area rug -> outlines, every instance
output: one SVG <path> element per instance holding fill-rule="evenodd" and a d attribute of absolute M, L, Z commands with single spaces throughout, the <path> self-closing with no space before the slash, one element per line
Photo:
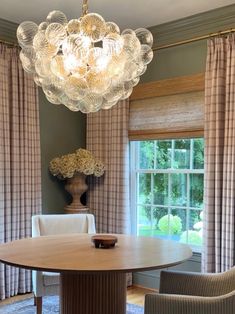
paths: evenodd
<path fill-rule="evenodd" d="M 36 312 L 36 308 L 33 304 L 33 300 L 34 299 L 31 298 L 20 301 L 7 305 L 1 306 L 0 304 L 0 313 L 3 314 L 35 314 Z M 58 314 L 59 312 L 59 297 L 55 296 L 51 296 L 53 297 L 44 297 L 43 300 L 43 314 Z M 131 304 L 127 304 L 127 314 L 143 314 L 144 312 L 143 308 L 139 306 Z"/>

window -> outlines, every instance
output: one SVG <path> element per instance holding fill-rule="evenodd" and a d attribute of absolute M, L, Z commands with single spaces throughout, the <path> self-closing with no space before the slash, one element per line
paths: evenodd
<path fill-rule="evenodd" d="M 170 239 L 190 244 L 195 251 L 199 251 L 202 243 L 203 196 L 204 164 L 204 142 L 203 138 L 197 138 L 193 139 L 158 140 L 144 141 L 131 141 L 131 189 L 134 226 L 134 231 L 137 235 L 146 236 L 151 236 Z"/>

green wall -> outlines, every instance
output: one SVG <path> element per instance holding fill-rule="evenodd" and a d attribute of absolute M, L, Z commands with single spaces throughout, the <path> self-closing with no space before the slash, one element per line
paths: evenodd
<path fill-rule="evenodd" d="M 63 213 L 63 208 L 68 201 L 70 201 L 70 197 L 64 189 L 64 183 L 51 175 L 48 170 L 49 162 L 55 157 L 75 151 L 78 147 L 85 147 L 85 138 L 86 122 L 85 115 L 79 112 L 72 112 L 62 105 L 57 106 L 52 104 L 47 101 L 41 89 L 39 91 L 40 115 L 40 126 L 41 148 L 42 178 L 42 207 L 43 213 Z"/>
<path fill-rule="evenodd" d="M 51 159 L 60 155 L 69 153 L 80 147 L 85 147 L 86 117 L 85 115 L 77 112 L 73 112 L 69 110 L 62 105 L 57 106 L 52 104 L 47 101 L 41 89 L 39 87 L 39 102 L 40 124 L 41 149 L 42 177 L 42 209 L 43 213 L 63 213 L 63 209 L 66 203 L 70 200 L 70 195 L 63 189 L 64 182 L 60 181 L 51 175 L 48 170 L 48 166 Z M 1 19 L 0 20 L 0 39 L 1 39 L 11 42 L 17 42 L 16 37 L 16 30 L 18 26 L 17 24 Z"/>
<path fill-rule="evenodd" d="M 164 45 L 184 40 L 217 32 L 235 27 L 235 5 L 231 5 L 225 7 L 192 16 L 175 21 L 163 24 L 149 28 L 154 36 L 154 47 L 158 47 Z M 150 63 L 146 72 L 143 76 L 141 82 L 146 82 L 193 74 L 205 72 L 207 45 L 207 40 L 201 40 L 189 44 L 185 44 L 175 47 L 158 50 L 154 53 L 154 60 Z"/>

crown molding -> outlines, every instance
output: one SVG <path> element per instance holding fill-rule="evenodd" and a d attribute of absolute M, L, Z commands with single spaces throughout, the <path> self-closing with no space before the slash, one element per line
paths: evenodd
<path fill-rule="evenodd" d="M 201 13 L 174 21 L 154 26 L 149 28 L 153 34 L 154 38 L 154 46 L 158 46 L 172 43 L 179 40 L 183 40 L 191 38 L 197 36 L 202 36 L 210 33 L 217 32 L 235 27 L 235 4 L 227 6 L 206 12 Z M 16 36 L 16 32 L 18 24 L 0 18 L 0 39 L 1 39 L 13 42 L 17 42 Z"/>
<path fill-rule="evenodd" d="M 174 21 L 154 26 L 149 28 L 152 33 L 154 37 L 154 47 L 172 43 L 172 42 L 184 40 L 199 36 L 207 35 L 208 34 L 225 30 L 235 27 L 235 4 L 201 13 Z"/>
<path fill-rule="evenodd" d="M 2 19 L 0 19 L 0 39 L 5 40 L 11 42 L 17 42 L 16 33 L 16 32 L 18 25 L 19 24 L 15 23 Z"/>

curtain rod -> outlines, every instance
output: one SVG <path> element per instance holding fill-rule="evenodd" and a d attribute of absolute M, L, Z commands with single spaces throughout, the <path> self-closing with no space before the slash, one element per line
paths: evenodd
<path fill-rule="evenodd" d="M 168 48 L 182 45 L 198 41 L 205 39 L 207 39 L 218 36 L 230 33 L 235 32 L 235 28 L 231 28 L 231 29 L 226 30 L 213 33 L 201 36 L 195 37 L 188 39 L 176 42 L 169 44 L 164 45 L 157 47 L 153 47 L 152 50 L 155 51 Z"/>
<path fill-rule="evenodd" d="M 164 45 L 157 47 L 153 47 L 152 50 L 155 51 L 163 49 L 169 48 L 186 44 L 214 37 L 230 33 L 235 32 L 235 28 L 231 28 L 231 29 L 226 30 L 213 33 L 201 36 L 195 37 L 188 39 L 176 42 L 169 44 Z M 2 43 L 11 46 L 19 47 L 20 46 L 16 43 L 11 42 L 1 39 L 0 38 L 0 43 Z"/>
<path fill-rule="evenodd" d="M 14 47 L 19 47 L 19 45 L 17 43 L 11 42 L 1 39 L 0 38 L 0 43 L 2 43 L 9 46 Z"/>

